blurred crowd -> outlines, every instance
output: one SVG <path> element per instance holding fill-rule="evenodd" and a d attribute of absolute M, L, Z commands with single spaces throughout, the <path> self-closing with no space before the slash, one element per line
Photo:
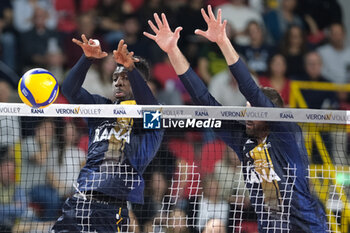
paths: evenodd
<path fill-rule="evenodd" d="M 346 27 L 343 21 L 344 9 L 337 0 L 0 0 L 0 102 L 17 102 L 18 98 L 15 91 L 21 75 L 31 68 L 38 67 L 49 69 L 60 83 L 82 54 L 81 48 L 72 43 L 72 38 L 80 39 L 81 34 L 100 41 L 103 50 L 110 53 L 115 49 L 120 39 L 124 39 L 130 51 L 147 59 L 152 67 L 152 78 L 149 85 L 161 104 L 191 104 L 190 98 L 178 79 L 167 57 L 154 42 L 141 35 L 145 31 L 150 31 L 147 21 L 153 18 L 153 13 L 166 13 L 172 30 L 179 25 L 183 27 L 179 46 L 215 98 L 224 105 L 241 106 L 246 104 L 235 82 L 218 47 L 193 33 L 195 29 L 206 29 L 200 10 L 210 4 L 216 9 L 221 8 L 223 18 L 228 20 L 227 32 L 236 49 L 247 64 L 258 85 L 274 87 L 279 92 L 288 107 L 292 80 L 346 84 L 350 82 L 350 48 L 346 41 Z M 178 132 L 169 130 L 158 154 L 145 174 L 146 186 L 145 205 L 133 207 L 136 232 L 149 232 L 154 225 L 165 232 L 210 232 L 214 225 L 222 232 L 233 232 L 232 226 L 240 224 L 247 233 L 257 231 L 256 221 L 244 188 L 238 160 L 236 154 L 208 131 Z M 6 117 L 0 116 L 0 232 L 38 232 L 42 229 L 47 229 L 58 216 L 62 201 L 74 191 L 73 185 L 84 162 L 87 149 L 87 129 L 84 120 L 68 119 L 44 119 Z M 112 94 L 111 77 L 116 65 L 111 55 L 96 62 L 89 71 L 83 86 L 88 91 L 108 97 Z M 303 90 L 302 94 L 308 107 L 319 109 L 347 109 L 350 103 L 348 92 Z M 165 228 L 164 217 L 174 221 L 165 224 L 177 227 Z M 57 103 L 69 103 L 61 94 Z M 170 216 L 158 210 L 172 208 Z M 14 149 L 19 141 L 22 149 Z M 17 151 L 21 151 L 20 160 L 16 155 Z M 20 179 L 16 172 L 20 166 Z M 243 223 L 236 221 L 243 218 Z"/>

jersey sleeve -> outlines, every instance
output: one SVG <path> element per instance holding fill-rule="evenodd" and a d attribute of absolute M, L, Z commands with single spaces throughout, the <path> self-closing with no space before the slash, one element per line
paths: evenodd
<path fill-rule="evenodd" d="M 184 85 L 186 89 L 189 93 L 194 103 L 198 105 L 221 106 L 221 105 L 209 92 L 206 86 L 194 71 L 190 67 L 183 75 L 179 75 L 180 80 Z M 230 120 L 231 121 L 222 121 L 222 125 L 220 129 L 213 129 L 218 136 L 229 146 L 234 149 L 237 154 L 241 159 L 241 152 L 239 144 L 240 140 L 241 142 L 242 135 L 244 131 L 243 127 L 238 121 L 234 121 Z"/>
<path fill-rule="evenodd" d="M 93 95 L 83 88 L 82 89 L 82 85 L 84 81 L 89 68 L 93 62 L 93 60 L 87 58 L 84 54 L 70 71 L 67 76 L 62 85 L 61 88 L 63 94 L 68 100 L 72 104 L 89 104 L 104 103 L 106 98 L 97 95 Z"/>
<path fill-rule="evenodd" d="M 184 74 L 180 75 L 179 76 L 180 79 L 184 86 L 189 93 L 191 97 L 193 102 L 198 105 L 220 106 L 222 105 L 209 93 L 209 92 L 207 88 L 198 75 L 194 72 L 192 68 L 190 67 Z"/>
<path fill-rule="evenodd" d="M 253 79 L 248 69 L 241 59 L 240 59 L 234 64 L 229 66 L 230 71 L 237 81 L 239 88 L 241 92 L 244 96 L 250 103 L 253 107 L 274 107 L 273 103 L 265 96 Z"/>
<path fill-rule="evenodd" d="M 131 71 L 128 72 L 128 77 L 133 93 L 135 100 L 138 105 L 156 105 L 160 104 L 158 102 L 151 91 L 143 77 L 141 75 L 139 71 L 136 68 Z"/>
<path fill-rule="evenodd" d="M 265 96 L 265 95 L 254 81 L 248 69 L 244 63 L 240 58 L 235 64 L 229 66 L 230 71 L 236 79 L 239 86 L 241 92 L 250 103 L 254 107 L 275 107 L 275 106 L 268 97 Z M 281 134 L 281 139 L 286 141 L 295 140 L 295 136 L 293 133 L 298 127 L 296 123 L 288 122 L 270 122 L 270 130 L 276 132 L 286 132 L 285 134 Z"/>

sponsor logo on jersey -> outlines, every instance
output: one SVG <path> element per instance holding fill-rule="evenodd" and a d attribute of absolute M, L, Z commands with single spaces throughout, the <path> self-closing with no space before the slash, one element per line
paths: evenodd
<path fill-rule="evenodd" d="M 130 142 L 130 136 L 131 130 L 127 130 L 123 127 L 117 128 L 119 127 L 111 127 L 113 128 L 107 127 L 100 127 L 96 129 L 95 130 L 95 134 L 94 138 L 93 143 L 105 140 L 109 140 L 112 138 L 113 138 L 120 141 L 125 140 L 126 144 Z M 104 125 L 107 126 L 109 125 Z"/>

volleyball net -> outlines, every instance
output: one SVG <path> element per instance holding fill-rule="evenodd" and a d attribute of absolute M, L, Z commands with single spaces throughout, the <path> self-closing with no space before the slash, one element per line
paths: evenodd
<path fill-rule="evenodd" d="M 128 199 L 129 217 L 126 232 L 215 232 L 256 232 L 259 227 L 267 232 L 288 232 L 292 229 L 301 229 L 320 220 L 319 216 L 325 213 L 325 225 L 329 232 L 348 232 L 350 216 L 348 199 L 350 186 L 349 131 L 350 113 L 346 111 L 300 109 L 188 106 L 93 105 L 74 105 L 54 104 L 44 109 L 34 109 L 22 104 L 4 104 L 0 104 L 0 182 L 0 232 L 47 232 L 60 215 L 63 204 L 68 197 L 82 195 L 82 190 L 96 190 L 119 200 Z M 78 197 L 76 216 L 83 232 L 93 232 L 91 214 L 87 212 L 92 201 Z M 164 136 L 157 138 L 155 156 L 148 151 L 155 142 L 148 140 L 147 135 L 157 131 L 164 131 Z M 135 190 L 143 189 L 144 205 L 130 197 Z M 93 173 L 82 182 L 81 170 L 87 168 Z M 120 194 L 114 187 L 109 187 L 107 183 L 120 185 Z"/>

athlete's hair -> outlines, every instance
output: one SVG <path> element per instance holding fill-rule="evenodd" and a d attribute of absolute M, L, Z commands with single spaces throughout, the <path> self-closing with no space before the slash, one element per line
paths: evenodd
<path fill-rule="evenodd" d="M 283 100 L 278 92 L 274 89 L 270 87 L 260 87 L 261 90 L 267 98 L 269 98 L 272 103 L 277 107 L 283 108 L 284 107 L 284 103 Z"/>
<path fill-rule="evenodd" d="M 140 72 L 145 80 L 145 81 L 149 81 L 150 79 L 150 67 L 148 62 L 143 58 L 138 56 L 133 56 L 138 59 L 139 59 L 139 62 L 135 62 L 135 66 Z"/>

